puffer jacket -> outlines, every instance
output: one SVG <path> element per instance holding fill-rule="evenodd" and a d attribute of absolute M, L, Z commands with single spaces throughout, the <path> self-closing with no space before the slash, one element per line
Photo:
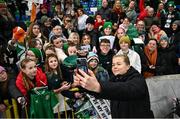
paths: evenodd
<path fill-rule="evenodd" d="M 38 69 L 37 67 L 37 72 L 35 77 L 35 81 L 32 83 L 36 83 L 33 85 L 36 87 L 46 86 L 47 84 L 47 80 L 46 76 L 39 67 Z M 16 85 L 17 87 L 24 96 L 27 96 L 27 92 L 28 92 L 27 88 L 26 88 L 23 80 L 27 80 L 25 79 L 24 78 L 24 77 L 22 73 L 23 72 L 20 72 L 17 77 L 16 81 Z M 29 86 L 31 89 L 34 88 L 33 86 L 29 84 Z"/>

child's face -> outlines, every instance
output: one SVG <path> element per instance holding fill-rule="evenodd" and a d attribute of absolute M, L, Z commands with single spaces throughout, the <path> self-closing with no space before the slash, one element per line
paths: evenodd
<path fill-rule="evenodd" d="M 165 40 L 160 40 L 160 45 L 162 48 L 166 48 L 168 46 L 168 42 Z"/>
<path fill-rule="evenodd" d="M 110 35 L 112 30 L 111 28 L 105 28 L 104 31 L 105 35 Z"/>
<path fill-rule="evenodd" d="M 80 44 L 79 43 L 79 39 L 78 36 L 75 35 L 73 36 L 69 39 L 67 40 L 69 40 L 75 44 L 76 45 Z"/>
<path fill-rule="evenodd" d="M 87 26 L 86 27 L 87 31 L 92 31 L 94 29 L 94 25 L 89 23 L 85 25 Z"/>
<path fill-rule="evenodd" d="M 49 67 L 54 70 L 57 69 L 58 65 L 58 61 L 57 58 L 53 57 L 50 57 L 48 60 Z"/>
<path fill-rule="evenodd" d="M 83 45 L 89 45 L 91 40 L 90 41 L 90 37 L 86 36 L 84 36 L 82 40 L 83 40 Z"/>
<path fill-rule="evenodd" d="M 98 63 L 99 62 L 95 59 L 93 59 L 89 61 L 89 67 L 93 69 L 97 67 Z"/>
<path fill-rule="evenodd" d="M 59 38 L 53 40 L 53 45 L 57 48 L 62 48 L 63 44 L 62 40 Z"/>
<path fill-rule="evenodd" d="M 50 20 L 48 20 L 44 22 L 44 24 L 46 27 L 50 27 L 51 25 L 51 24 Z"/>
<path fill-rule="evenodd" d="M 7 75 L 6 71 L 2 71 L 1 73 L 0 71 L 0 82 L 3 82 L 7 80 Z"/>
<path fill-rule="evenodd" d="M 69 46 L 68 51 L 69 56 L 73 55 L 77 55 L 77 48 L 74 46 Z"/>
<path fill-rule="evenodd" d="M 37 59 L 34 53 L 30 50 L 28 52 L 27 50 L 26 57 L 26 58 L 30 59 L 34 61 L 38 60 Z"/>
<path fill-rule="evenodd" d="M 103 19 L 102 18 L 100 15 L 97 15 L 96 17 L 96 21 L 97 19 L 98 21 Z"/>
<path fill-rule="evenodd" d="M 177 30 L 178 26 L 177 24 L 172 24 L 172 28 L 173 30 Z"/>
<path fill-rule="evenodd" d="M 123 36 L 125 35 L 125 31 L 121 28 L 120 27 L 117 31 L 117 36 L 119 39 Z"/>
<path fill-rule="evenodd" d="M 53 30 L 54 34 L 57 35 L 61 35 L 62 34 L 62 30 L 61 26 L 58 26 L 58 25 L 54 27 Z"/>
<path fill-rule="evenodd" d="M 127 28 L 128 27 L 130 23 L 128 19 L 126 17 L 123 21 L 123 26 Z"/>
<path fill-rule="evenodd" d="M 129 44 L 125 42 L 121 42 L 123 43 L 120 43 L 120 48 L 124 51 L 128 50 L 129 48 Z"/>
<path fill-rule="evenodd" d="M 30 79 L 34 79 L 34 78 L 36 75 L 37 70 L 36 63 L 33 61 L 31 61 L 25 64 L 25 68 L 22 69 L 22 72 L 26 74 Z"/>
<path fill-rule="evenodd" d="M 159 27 L 156 25 L 152 25 L 151 28 L 154 33 L 157 33 L 159 31 Z"/>
<path fill-rule="evenodd" d="M 40 50 L 42 50 L 42 46 L 41 42 L 37 40 L 36 42 L 36 46 L 34 46 Z"/>

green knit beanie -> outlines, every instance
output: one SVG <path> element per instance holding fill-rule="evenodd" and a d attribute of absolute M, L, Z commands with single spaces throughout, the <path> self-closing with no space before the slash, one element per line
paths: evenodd
<path fill-rule="evenodd" d="M 33 52 L 35 55 L 37 59 L 38 57 L 38 61 L 41 61 L 43 56 L 42 57 L 42 52 L 37 48 L 30 48 L 29 50 Z"/>
<path fill-rule="evenodd" d="M 175 7 L 175 5 L 174 1 L 169 1 L 168 3 L 168 7 Z"/>
<path fill-rule="evenodd" d="M 112 29 L 112 22 L 105 22 L 103 26 L 103 31 L 105 28 L 109 28 Z"/>

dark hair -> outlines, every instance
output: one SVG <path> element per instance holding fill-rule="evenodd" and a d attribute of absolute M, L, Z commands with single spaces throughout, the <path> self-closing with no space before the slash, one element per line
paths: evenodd
<path fill-rule="evenodd" d="M 32 38 L 34 39 L 31 39 L 28 43 L 29 48 L 35 48 L 37 44 L 37 41 L 42 42 L 38 39 L 36 38 Z"/>
<path fill-rule="evenodd" d="M 77 11 L 80 10 L 84 15 L 85 13 L 84 11 L 83 8 L 78 8 Z M 80 15 L 78 14 L 77 12 L 78 16 Z"/>
<path fill-rule="evenodd" d="M 53 45 L 53 41 L 58 38 L 60 38 L 60 35 L 53 35 L 50 39 L 50 40 Z"/>
<path fill-rule="evenodd" d="M 63 19 L 63 23 L 65 23 L 66 18 L 67 18 L 71 19 L 70 22 L 72 19 L 72 16 L 69 14 L 65 15 L 64 15 Z"/>
<path fill-rule="evenodd" d="M 85 36 L 89 37 L 91 42 L 91 38 L 89 34 L 83 34 L 81 41 L 81 45 L 83 42 L 83 40 Z"/>
<path fill-rule="evenodd" d="M 100 44 L 103 43 L 110 43 L 110 41 L 109 40 L 105 38 L 106 39 L 102 39 L 100 42 Z"/>
<path fill-rule="evenodd" d="M 148 43 L 152 40 L 156 41 L 157 46 L 158 44 L 158 43 L 157 39 L 153 38 L 150 38 L 148 41 Z"/>
<path fill-rule="evenodd" d="M 38 26 L 41 33 L 40 25 L 36 22 L 32 22 L 29 27 L 28 33 L 27 34 L 30 38 L 31 39 L 36 37 L 38 36 L 34 36 L 36 35 L 33 33 L 33 28 L 34 26 Z"/>
<path fill-rule="evenodd" d="M 56 54 L 51 54 L 47 55 L 45 62 L 45 71 L 51 73 L 53 73 L 53 71 L 50 67 L 48 62 L 49 58 L 53 57 L 57 59 L 58 65 L 57 69 L 56 69 L 58 74 L 61 79 L 62 79 L 62 74 L 60 66 L 60 63 Z"/>
<path fill-rule="evenodd" d="M 61 7 L 61 3 L 62 2 L 58 1 L 54 4 L 56 5 L 60 5 Z"/>
<path fill-rule="evenodd" d="M 123 62 L 124 61 L 126 65 L 130 65 L 130 61 L 128 56 L 126 55 L 115 55 L 114 54 L 113 59 L 118 57 L 123 58 Z"/>

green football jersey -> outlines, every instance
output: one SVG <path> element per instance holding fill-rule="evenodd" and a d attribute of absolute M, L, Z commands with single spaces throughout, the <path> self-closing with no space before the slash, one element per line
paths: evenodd
<path fill-rule="evenodd" d="M 54 108 L 59 105 L 57 104 L 59 103 L 57 98 L 54 92 L 50 91 L 47 89 L 43 89 L 35 90 L 33 89 L 30 94 L 30 118 L 54 118 L 53 108 Z"/>

